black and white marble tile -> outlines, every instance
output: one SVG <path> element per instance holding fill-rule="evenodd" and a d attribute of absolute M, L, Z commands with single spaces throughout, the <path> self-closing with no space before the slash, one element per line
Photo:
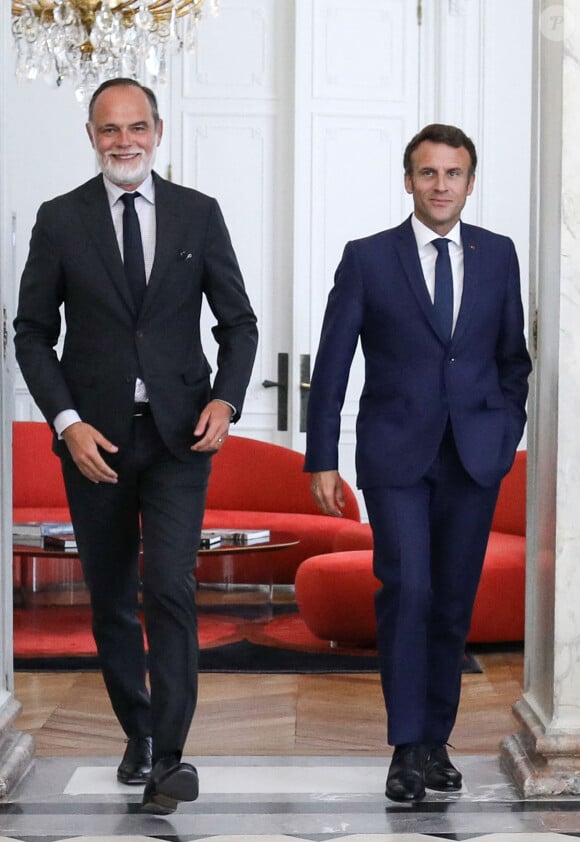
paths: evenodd
<path fill-rule="evenodd" d="M 523 800 L 502 773 L 496 756 L 466 756 L 455 759 L 465 776 L 463 791 L 449 795 L 431 792 L 417 805 L 396 804 L 385 799 L 384 788 L 387 761 L 377 757 L 243 757 L 188 758 L 200 772 L 200 798 L 193 804 L 181 804 L 178 811 L 169 817 L 146 816 L 140 812 L 141 788 L 121 786 L 116 780 L 116 761 L 111 758 L 37 758 L 32 769 L 8 800 L 0 801 L 0 842 L 57 842 L 74 839 L 83 842 L 141 842 L 149 838 L 181 842 L 205 840 L 229 842 L 321 842 L 333 839 L 348 842 L 423 842 L 434 839 L 471 840 L 490 842 L 560 842 L 580 837 L 580 802 L 573 799 Z"/>

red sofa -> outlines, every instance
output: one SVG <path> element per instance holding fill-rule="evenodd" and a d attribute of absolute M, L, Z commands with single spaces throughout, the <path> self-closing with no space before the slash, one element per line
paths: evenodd
<path fill-rule="evenodd" d="M 238 436 L 230 436 L 214 459 L 208 492 L 204 527 L 267 528 L 291 533 L 299 539 L 299 544 L 281 552 L 269 553 L 260 552 L 243 554 L 236 565 L 232 580 L 240 583 L 271 582 L 277 584 L 293 584 L 298 567 L 304 559 L 316 554 L 332 552 L 336 534 L 350 524 L 360 523 L 359 507 L 352 489 L 345 487 L 346 502 L 343 519 L 330 518 L 320 514 L 310 492 L 310 477 L 302 471 L 303 455 L 285 447 Z M 51 452 L 51 432 L 47 424 L 42 422 L 14 422 L 13 429 L 13 521 L 47 520 L 66 521 L 70 519 L 58 458 Z M 223 570 L 210 555 L 199 558 L 197 577 L 200 582 L 223 581 Z M 50 579 L 49 564 L 42 562 Z"/>
<path fill-rule="evenodd" d="M 48 425 L 42 422 L 13 422 L 13 523 L 38 520 L 68 522 L 70 517 L 59 460 L 51 451 L 52 436 Z M 56 584 L 64 589 L 82 583 L 82 574 L 79 561 L 55 558 L 46 558 L 36 564 L 32 559 L 22 565 L 20 557 L 14 557 L 13 570 L 13 581 L 15 596 L 18 602 L 23 593 L 41 592 L 45 588 Z"/>
<path fill-rule="evenodd" d="M 309 558 L 301 565 L 296 577 L 296 598 L 302 615 L 310 630 L 320 638 L 340 642 L 374 645 L 376 634 L 376 623 L 374 609 L 374 594 L 379 584 L 372 571 L 372 533 L 368 524 L 351 523 L 336 533 L 333 553 Z M 526 451 L 519 451 L 509 473 L 503 480 L 494 516 L 467 642 L 501 642 L 522 640 L 524 636 L 526 526 Z"/>
<path fill-rule="evenodd" d="M 321 514 L 310 492 L 310 476 L 303 472 L 303 454 L 281 446 L 237 436 L 230 436 L 214 460 L 208 491 L 204 527 L 268 528 L 272 530 L 290 532 L 300 540 L 297 546 L 275 553 L 248 553 L 241 556 L 234 572 L 234 581 L 241 583 L 270 582 L 277 584 L 294 584 L 296 572 L 303 560 L 316 553 L 333 551 L 336 534 L 350 524 L 360 523 L 360 512 L 356 498 L 350 486 L 345 486 L 345 506 L 342 519 L 330 518 Z M 197 576 L 200 582 L 224 581 L 211 556 L 205 556 L 198 559 Z"/>

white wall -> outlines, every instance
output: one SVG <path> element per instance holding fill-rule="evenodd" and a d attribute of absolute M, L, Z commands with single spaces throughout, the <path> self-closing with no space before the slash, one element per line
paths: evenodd
<path fill-rule="evenodd" d="M 424 4 L 424 22 L 422 30 L 421 124 L 434 121 L 458 124 L 475 142 L 479 158 L 475 190 L 464 211 L 465 220 L 513 237 L 521 263 L 523 298 L 527 303 L 529 263 L 530 168 L 532 89 L 532 3 L 526 0 L 441 0 Z"/>
<path fill-rule="evenodd" d="M 94 157 L 84 128 L 85 114 L 77 103 L 72 88 L 64 84 L 61 90 L 42 81 L 18 82 L 14 76 L 14 54 L 3 57 L 3 76 L 6 95 L 6 112 L 9 128 L 6 154 L 8 162 L 7 177 L 2 187 L 6 210 L 10 218 L 11 240 L 6 245 L 11 252 L 8 277 L 2 279 L 11 311 L 11 322 L 16 311 L 19 280 L 27 254 L 30 234 L 39 205 L 43 201 L 71 189 L 95 173 Z M 16 418 L 23 419 L 41 417 L 28 395 L 18 372 L 16 378 Z"/>
<path fill-rule="evenodd" d="M 480 157 L 476 189 L 467 206 L 466 219 L 513 236 L 521 260 L 523 297 L 527 301 L 531 86 L 531 4 L 525 0 L 423 0 L 420 26 L 414 1 L 405 0 L 224 0 L 220 18 L 201 21 L 198 57 L 178 65 L 172 86 L 158 90 L 167 125 L 157 164 L 162 175 L 171 159 L 174 177 L 216 195 L 222 204 L 260 319 L 262 334 L 259 355 L 239 432 L 304 448 L 304 437 L 299 430 L 299 355 L 314 357 L 326 295 L 345 240 L 398 223 L 412 208 L 403 190 L 401 157 L 405 143 L 425 122 L 456 122 L 474 138 Z M 10 163 L 1 188 L 8 213 L 17 217 L 12 271 L 2 277 L 8 303 L 12 309 L 38 203 L 85 180 L 95 172 L 93 154 L 84 131 L 85 117 L 68 84 L 57 90 L 40 81 L 18 84 L 13 75 L 13 55 L 2 55 L 9 131 L 5 153 Z M 291 353 L 290 431 L 284 438 L 275 431 L 275 395 L 262 389 L 261 380 L 276 377 L 276 351 Z M 360 373 L 359 364 L 345 408 L 341 451 L 345 477 L 354 484 L 353 446 Z M 21 380 L 16 383 L 16 413 L 19 418 L 38 417 Z"/>
<path fill-rule="evenodd" d="M 71 83 L 67 81 L 59 88 L 42 80 L 18 81 L 14 74 L 15 53 L 10 42 L 1 59 L 5 104 L 6 135 L 5 152 L 5 176 L 0 187 L 5 211 L 3 247 L 6 251 L 5 270 L 2 277 L 2 286 L 10 316 L 10 327 L 16 311 L 19 280 L 27 255 L 30 235 L 39 205 L 44 201 L 71 189 L 95 175 L 97 171 L 94 155 L 85 129 L 86 111 L 77 103 Z M 40 414 L 29 397 L 20 374 L 16 372 L 15 414 L 18 419 L 41 419 Z M 167 155 L 161 146 L 157 161 L 161 172 L 166 168 Z M 164 105 L 168 92 L 162 91 L 160 97 L 160 107 Z"/>

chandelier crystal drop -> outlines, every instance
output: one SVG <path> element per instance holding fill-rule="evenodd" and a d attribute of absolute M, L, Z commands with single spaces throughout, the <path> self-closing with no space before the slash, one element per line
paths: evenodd
<path fill-rule="evenodd" d="M 106 79 L 120 76 L 133 78 L 152 87 L 167 80 L 170 55 L 183 49 L 189 52 L 195 50 L 197 26 L 205 3 L 215 15 L 219 9 L 220 0 L 12 0 L 12 31 L 17 49 L 16 74 L 19 79 L 33 80 L 41 76 L 60 84 L 67 78 L 73 81 L 78 102 L 86 106 L 98 85 Z"/>

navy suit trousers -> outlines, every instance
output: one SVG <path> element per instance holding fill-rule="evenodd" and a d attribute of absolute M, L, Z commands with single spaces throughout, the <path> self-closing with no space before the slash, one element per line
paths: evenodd
<path fill-rule="evenodd" d="M 436 457 L 426 476 L 410 487 L 374 487 L 363 490 L 374 538 L 374 572 L 383 585 L 375 595 L 382 684 L 388 719 L 388 740 L 391 745 L 413 742 L 447 742 L 455 721 L 460 695 L 462 659 L 500 483 L 490 487 L 479 486 L 465 471 L 459 459 L 449 424 Z"/>

